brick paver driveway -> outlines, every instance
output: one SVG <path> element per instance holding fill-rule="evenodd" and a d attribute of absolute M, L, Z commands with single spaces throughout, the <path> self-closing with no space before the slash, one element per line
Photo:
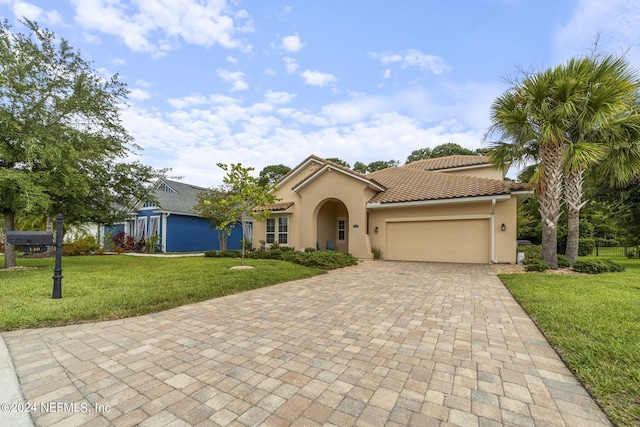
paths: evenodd
<path fill-rule="evenodd" d="M 487 265 L 375 262 L 336 271 L 321 276 L 260 289 L 137 318 L 57 328 L 3 333 L 14 361 L 25 399 L 30 403 L 55 402 L 54 410 L 32 412 L 36 425 L 140 425 L 144 426 L 179 425 L 359 425 L 562 426 L 609 425 L 608 421 Z"/>

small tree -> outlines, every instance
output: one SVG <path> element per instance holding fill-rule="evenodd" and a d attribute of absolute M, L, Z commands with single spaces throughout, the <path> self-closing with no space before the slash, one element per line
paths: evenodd
<path fill-rule="evenodd" d="M 209 219 L 212 225 L 217 231 L 220 248 L 220 250 L 226 250 L 226 246 L 228 231 L 221 226 L 226 219 L 226 213 L 227 209 L 221 205 L 220 201 L 226 199 L 229 195 L 230 191 L 227 186 L 220 186 L 200 193 L 197 196 L 198 203 L 194 206 L 194 210 L 200 214 L 205 218 Z"/>
<path fill-rule="evenodd" d="M 273 193 L 277 187 L 271 184 L 264 186 L 260 185 L 259 180 L 249 174 L 254 168 L 245 168 L 240 164 L 233 164 L 229 165 L 218 163 L 217 166 L 224 170 L 228 174 L 223 178 L 223 182 L 230 188 L 226 198 L 222 198 L 215 202 L 216 208 L 225 213 L 223 219 L 218 227 L 230 234 L 232 226 L 240 220 L 242 224 L 243 237 L 242 246 L 242 266 L 244 266 L 245 250 L 244 240 L 246 235 L 246 223 L 248 218 L 258 221 L 266 220 L 271 214 L 271 210 L 253 210 L 254 207 L 271 204 L 278 200 Z"/>

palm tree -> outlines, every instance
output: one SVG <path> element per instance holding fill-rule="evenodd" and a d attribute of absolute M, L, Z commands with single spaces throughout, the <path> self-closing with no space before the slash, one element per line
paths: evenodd
<path fill-rule="evenodd" d="M 535 185 L 535 193 L 539 201 L 542 221 L 542 259 L 557 270 L 557 227 L 560 211 L 562 188 L 562 156 L 565 144 L 562 117 L 558 110 L 552 70 L 542 72 L 526 76 L 523 80 L 495 100 L 491 108 L 491 117 L 492 125 L 488 133 L 498 135 L 501 142 L 495 143 L 488 155 L 500 167 L 507 167 L 508 161 L 525 160 L 533 156 L 539 163 Z"/>
<path fill-rule="evenodd" d="M 631 134 L 628 130 L 637 128 L 638 81 L 623 57 L 593 55 L 586 57 L 573 59 L 552 69 L 528 75 L 497 99 L 492 106 L 490 134 L 497 133 L 502 142 L 494 143 L 489 153 L 495 164 L 503 166 L 514 162 L 538 162 L 538 168 L 532 179 L 539 202 L 542 220 L 542 258 L 553 269 L 557 269 L 557 228 L 562 198 L 563 183 L 569 218 L 567 255 L 572 263 L 577 258 L 579 234 L 579 211 L 585 205 L 582 201 L 582 184 L 585 171 L 605 159 L 611 150 L 619 150 L 628 140 Z M 620 166 L 611 166 L 609 171 L 615 171 Z M 624 160 L 625 154 L 617 157 Z"/>

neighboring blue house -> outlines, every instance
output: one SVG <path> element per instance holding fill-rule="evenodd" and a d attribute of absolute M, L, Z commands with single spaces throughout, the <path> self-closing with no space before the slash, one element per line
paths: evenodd
<path fill-rule="evenodd" d="M 157 204 L 147 201 L 138 203 L 134 208 L 129 220 L 110 229 L 113 234 L 122 231 L 134 237 L 136 241 L 157 235 L 163 252 L 194 252 L 220 249 L 217 229 L 213 228 L 210 221 L 199 215 L 193 208 L 197 203 L 197 194 L 208 189 L 180 182 L 160 178 L 156 184 L 155 196 Z M 227 238 L 227 249 L 241 249 L 242 229 L 239 223 L 232 230 L 231 234 Z"/>

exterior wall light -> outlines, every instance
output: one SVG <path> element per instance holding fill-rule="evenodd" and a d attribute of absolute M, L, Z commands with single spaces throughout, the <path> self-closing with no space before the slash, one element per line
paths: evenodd
<path fill-rule="evenodd" d="M 503 222 L 501 226 L 501 231 L 506 231 L 506 226 Z"/>

